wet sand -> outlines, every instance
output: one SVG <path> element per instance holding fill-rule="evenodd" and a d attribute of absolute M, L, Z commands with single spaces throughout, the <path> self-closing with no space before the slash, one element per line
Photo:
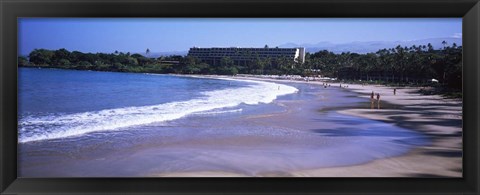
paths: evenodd
<path fill-rule="evenodd" d="M 416 131 L 427 137 L 431 141 L 427 144 L 421 144 L 398 156 L 382 158 L 355 165 L 336 166 L 290 171 L 268 172 L 254 175 L 256 176 L 277 177 L 397 177 L 462 177 L 462 104 L 461 100 L 446 99 L 437 95 L 421 95 L 418 88 L 397 88 L 397 93 L 393 96 L 393 88 L 379 85 L 363 85 L 347 84 L 348 88 L 340 88 L 340 83 L 328 83 L 337 90 L 344 90 L 352 92 L 357 97 L 364 98 L 363 102 L 354 106 L 350 104 L 324 107 L 320 112 L 331 112 L 358 117 L 379 121 L 399 127 Z M 203 171 L 201 172 L 174 172 L 166 174 L 157 174 L 153 176 L 180 177 L 226 177 L 253 176 L 229 172 L 215 172 Z M 282 80 L 261 78 L 243 77 L 239 79 L 248 79 L 270 81 L 284 83 L 305 83 L 322 85 L 323 81 L 309 82 L 294 80 Z M 380 109 L 370 109 L 370 95 L 372 91 L 381 95 Z M 269 115 L 261 120 L 277 120 L 282 126 L 295 120 L 285 122 Z M 336 130 L 331 134 L 341 134 L 342 132 Z M 351 142 L 355 138 L 347 136 Z M 377 148 L 382 151 L 385 148 Z"/>
<path fill-rule="evenodd" d="M 390 87 L 375 85 L 343 84 L 344 88 L 340 89 L 351 91 L 357 93 L 359 97 L 363 98 L 367 101 L 364 108 L 351 108 L 347 109 L 337 108 L 338 113 L 380 121 L 420 132 L 433 141 L 430 144 L 416 147 L 404 155 L 382 159 L 378 159 L 371 162 L 359 165 L 324 168 L 296 171 L 291 173 L 292 176 L 329 177 L 462 177 L 462 100 L 446 99 L 438 95 L 423 95 L 418 92 L 419 88 L 408 87 L 404 88 L 398 88 L 395 96 L 393 92 L 394 87 Z M 370 94 L 373 91 L 381 94 L 380 109 L 369 109 Z M 332 87 L 339 87 L 341 83 L 330 83 Z M 322 82 L 308 82 L 314 84 L 322 84 Z M 304 82 L 302 81 L 287 81 L 290 82 Z M 260 79 L 275 81 L 270 79 Z"/>
<path fill-rule="evenodd" d="M 319 88 L 313 91 L 318 97 L 305 101 L 301 100 L 295 101 L 280 98 L 276 103 L 284 107 L 286 111 L 274 113 L 247 115 L 229 124 L 230 128 L 234 127 L 243 134 L 242 136 L 234 135 L 228 138 L 192 140 L 182 143 L 178 147 L 168 149 L 172 151 L 178 151 L 189 148 L 201 149 L 200 155 L 192 155 L 199 151 L 188 149 L 188 153 L 199 164 L 212 164 L 217 168 L 209 167 L 204 167 L 199 170 L 190 170 L 165 172 L 160 170 L 147 175 L 153 177 L 226 177 L 249 176 L 272 177 L 287 177 L 298 176 L 295 172 L 320 167 L 334 167 L 361 164 L 374 160 L 403 154 L 409 150 L 416 144 L 420 144 L 425 141 L 410 132 L 387 124 L 357 117 L 350 117 L 330 111 L 319 109 L 329 107 L 325 105 L 341 107 L 342 106 L 355 107 L 362 99 L 349 97 L 350 93 L 342 92 L 337 89 L 326 89 Z M 166 151 L 153 150 L 141 152 L 137 157 L 148 156 L 152 153 L 166 153 Z M 233 131 L 225 127 L 220 127 L 221 131 Z M 302 91 L 303 95 L 309 92 Z M 204 171 L 215 169 L 217 171 Z"/>

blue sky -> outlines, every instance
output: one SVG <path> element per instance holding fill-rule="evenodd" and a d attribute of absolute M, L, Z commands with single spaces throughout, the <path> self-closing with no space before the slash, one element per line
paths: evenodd
<path fill-rule="evenodd" d="M 312 44 L 320 42 L 342 43 L 370 41 L 400 41 L 433 38 L 461 37 L 462 31 L 462 18 L 383 19 L 341 19 L 337 18 L 283 19 L 279 18 L 271 19 L 240 19 L 226 18 L 222 19 L 206 18 L 201 19 L 183 18 L 169 18 L 155 19 L 139 18 L 133 19 L 111 18 L 19 18 L 18 22 L 19 36 L 19 51 L 21 55 L 26 55 L 35 48 L 56 49 L 65 48 L 70 51 L 114 53 L 115 49 L 122 52 L 144 52 L 148 48 L 153 52 L 185 51 L 194 46 L 201 47 L 222 47 L 226 46 L 251 47 L 262 47 L 266 44 L 272 47 L 287 43 L 306 44 Z"/>

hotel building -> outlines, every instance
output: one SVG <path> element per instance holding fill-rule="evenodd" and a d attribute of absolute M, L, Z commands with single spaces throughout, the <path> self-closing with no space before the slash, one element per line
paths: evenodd
<path fill-rule="evenodd" d="M 235 64 L 239 64 L 246 63 L 249 61 L 257 59 L 257 57 L 260 59 L 270 58 L 272 60 L 282 58 L 290 59 L 293 61 L 303 63 L 305 62 L 305 48 L 267 48 L 269 47 L 261 48 L 241 48 L 237 47 L 217 48 L 203 48 L 193 47 L 188 51 L 188 56 L 192 56 L 197 58 L 207 63 L 214 64 L 219 63 L 223 57 L 228 57 L 233 60 Z"/>

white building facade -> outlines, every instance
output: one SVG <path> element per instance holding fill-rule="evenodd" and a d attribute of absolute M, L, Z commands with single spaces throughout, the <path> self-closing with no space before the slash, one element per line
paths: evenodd
<path fill-rule="evenodd" d="M 269 47 L 261 48 L 241 48 L 237 47 L 217 48 L 218 47 L 210 48 L 202 48 L 194 47 L 189 49 L 188 56 L 195 57 L 203 61 L 213 63 L 217 62 L 223 58 L 226 57 L 230 58 L 238 64 L 246 61 L 258 59 L 265 59 L 267 58 L 272 60 L 285 58 L 296 62 L 303 63 L 305 62 L 305 48 L 267 48 Z"/>

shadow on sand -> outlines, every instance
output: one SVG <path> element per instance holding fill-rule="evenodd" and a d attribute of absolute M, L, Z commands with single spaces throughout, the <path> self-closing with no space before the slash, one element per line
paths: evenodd
<path fill-rule="evenodd" d="M 381 114 L 387 118 L 381 121 L 403 128 L 413 130 L 420 132 L 434 142 L 441 143 L 445 143 L 451 141 L 460 141 L 460 144 L 456 144 L 451 146 L 442 145 L 438 147 L 428 147 L 423 150 L 421 155 L 451 158 L 457 158 L 461 159 L 463 157 L 462 144 L 461 142 L 463 134 L 461 130 L 462 125 L 462 116 L 460 115 L 456 118 L 450 118 L 446 119 L 442 116 L 449 115 L 453 115 L 449 110 L 455 111 L 462 106 L 462 103 L 441 104 L 437 103 L 417 104 L 406 105 L 406 106 L 391 104 L 387 102 L 382 102 L 381 106 L 382 110 Z M 414 145 L 421 143 L 422 137 L 410 139 L 411 134 L 397 131 L 392 131 L 387 128 L 377 128 L 364 130 L 354 127 L 362 124 L 362 120 L 335 119 L 331 122 L 352 126 L 347 128 L 345 127 L 334 129 L 313 129 L 312 131 L 316 133 L 320 133 L 326 136 L 382 136 L 389 136 L 402 138 L 393 141 L 402 143 L 403 144 Z M 370 102 L 357 103 L 357 105 L 324 109 L 319 112 L 336 111 L 344 109 L 369 109 L 365 111 L 370 113 Z M 432 178 L 445 177 L 441 175 L 433 174 L 416 173 L 416 174 L 406 173 L 405 176 L 410 177 Z M 455 128 L 459 128 L 460 130 L 450 131 L 444 131 L 431 128 L 433 126 Z M 457 168 L 451 171 L 462 173 L 462 168 Z"/>

